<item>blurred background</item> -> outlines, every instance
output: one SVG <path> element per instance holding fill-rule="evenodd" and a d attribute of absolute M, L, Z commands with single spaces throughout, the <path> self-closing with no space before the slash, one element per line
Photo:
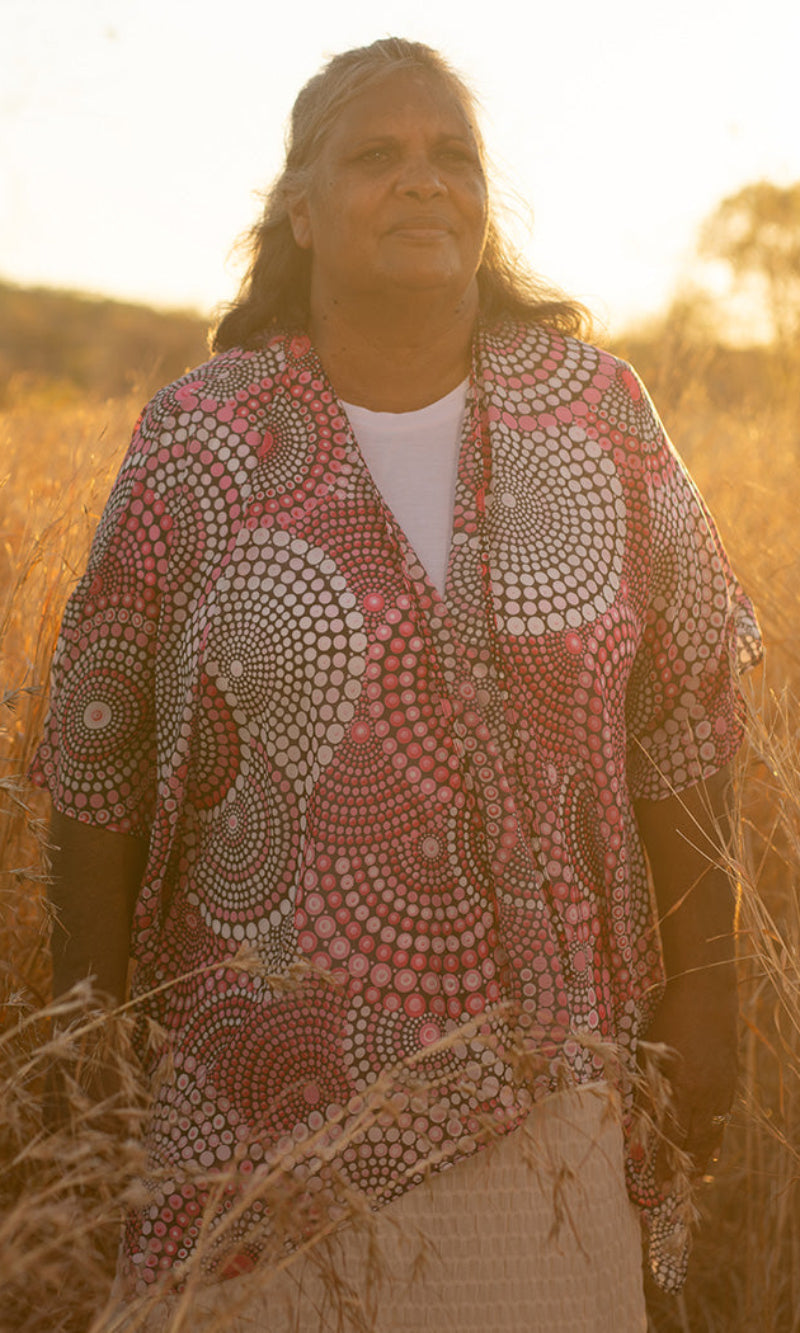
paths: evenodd
<path fill-rule="evenodd" d="M 513 186 L 534 212 L 534 230 L 523 220 L 519 235 L 535 270 L 590 306 L 612 334 L 663 308 L 677 287 L 700 277 L 695 252 L 698 229 L 722 199 L 757 179 L 785 186 L 800 178 L 800 102 L 796 74 L 800 11 L 794 0 L 681 0 L 643 5 L 635 0 L 574 0 L 568 5 L 409 0 L 317 0 L 281 5 L 229 0 L 223 5 L 175 0 L 0 0 L 0 277 L 19 284 L 63 287 L 204 313 L 234 292 L 238 271 L 229 257 L 234 239 L 256 217 L 256 197 L 280 166 L 285 121 L 298 89 L 330 54 L 392 33 L 422 40 L 442 50 L 473 85 L 484 109 L 488 144 L 501 186 Z M 725 296 L 726 272 L 704 264 L 702 274 L 719 302 Z M 766 335 L 753 310 L 738 336 Z"/>

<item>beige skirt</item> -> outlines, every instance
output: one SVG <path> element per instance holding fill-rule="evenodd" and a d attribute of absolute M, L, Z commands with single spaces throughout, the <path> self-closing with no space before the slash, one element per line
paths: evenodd
<path fill-rule="evenodd" d="M 278 1272 L 238 1278 L 162 1305 L 156 1314 L 123 1325 L 157 1333 L 349 1333 L 453 1333 L 642 1333 L 646 1328 L 638 1218 L 626 1195 L 618 1099 L 605 1084 L 555 1094 L 537 1106 L 521 1129 L 501 1137 L 465 1161 L 432 1177 L 374 1215 L 369 1227 L 349 1227 Z"/>

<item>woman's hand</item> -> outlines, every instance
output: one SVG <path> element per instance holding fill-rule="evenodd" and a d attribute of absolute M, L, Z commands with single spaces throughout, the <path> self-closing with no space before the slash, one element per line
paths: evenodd
<path fill-rule="evenodd" d="M 665 993 L 645 1037 L 647 1042 L 664 1044 L 670 1051 L 663 1067 L 672 1087 L 672 1107 L 665 1126 L 667 1139 L 690 1156 L 696 1173 L 702 1175 L 718 1147 L 735 1093 L 737 1074 L 737 1028 L 738 1008 L 734 960 L 735 892 L 727 870 L 731 830 L 729 774 L 725 769 L 708 780 L 662 801 L 639 802 L 635 811 L 651 869 L 659 915 L 659 925 L 667 982 Z M 670 1172 L 661 1152 L 656 1173 L 663 1179 Z"/>
<path fill-rule="evenodd" d="M 51 946 L 53 961 L 53 993 L 56 1000 L 76 983 L 92 977 L 95 990 L 115 1004 L 123 1003 L 126 991 L 131 920 L 147 857 L 147 844 L 141 839 L 85 824 L 53 810 L 50 829 L 52 874 L 48 893 L 56 911 Z"/>
<path fill-rule="evenodd" d="M 691 1157 L 695 1175 L 702 1176 L 719 1147 L 735 1093 L 738 1070 L 737 1039 L 738 1002 L 735 987 L 721 983 L 712 974 L 687 974 L 670 982 L 646 1036 L 646 1042 L 664 1044 L 670 1051 L 662 1067 L 671 1085 L 672 1105 L 664 1127 L 667 1140 Z M 657 1174 L 661 1184 L 671 1173 L 666 1161 L 667 1153 L 661 1152 L 658 1159 Z"/>
<path fill-rule="evenodd" d="M 126 1118 L 127 1092 L 120 1074 L 119 1040 L 120 1024 L 113 1011 L 125 1000 L 128 966 L 131 916 L 146 862 L 147 844 L 140 839 L 84 824 L 54 810 L 51 822 L 51 852 L 52 872 L 49 894 L 55 910 L 51 947 L 53 962 L 53 1008 L 52 1059 L 45 1086 L 44 1113 L 49 1129 L 65 1128 L 77 1112 L 83 1095 L 91 1107 L 107 1106 L 111 1120 Z"/>

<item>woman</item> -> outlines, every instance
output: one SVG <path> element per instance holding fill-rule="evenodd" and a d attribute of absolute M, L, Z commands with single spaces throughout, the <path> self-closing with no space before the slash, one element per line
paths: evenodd
<path fill-rule="evenodd" d="M 674 1135 L 700 1172 L 717 1143 L 734 1092 L 736 1012 L 731 888 L 718 860 L 725 836 L 727 768 L 743 732 L 731 659 L 756 660 L 757 634 L 710 521 L 633 372 L 609 355 L 576 340 L 582 312 L 543 295 L 508 262 L 487 195 L 484 153 L 469 92 L 437 54 L 391 38 L 337 57 L 297 97 L 286 169 L 270 194 L 241 298 L 216 330 L 216 359 L 159 393 L 143 414 L 61 632 L 49 725 L 35 770 L 54 798 L 55 896 L 68 937 L 55 942 L 57 990 L 91 971 L 103 992 L 123 998 L 133 913 L 134 995 L 166 1031 L 171 1072 L 160 1069 L 149 1137 L 151 1203 L 129 1221 L 125 1255 L 140 1289 L 197 1256 L 217 1278 L 252 1267 L 264 1242 L 264 1198 L 242 1192 L 281 1160 L 292 1199 L 286 1244 L 330 1226 L 361 1198 L 404 1240 L 416 1226 L 434 1227 L 441 1254 L 422 1283 L 386 1298 L 376 1328 L 644 1328 L 635 1225 L 622 1193 L 622 1148 L 600 1092 L 614 1082 L 628 1112 L 637 1041 L 644 1035 L 674 1047 Z M 667 1286 L 681 1281 L 673 1208 L 649 1161 L 630 1151 L 627 1184 L 654 1224 L 656 1273 Z M 557 1148 L 554 1182 L 579 1175 L 559 1244 L 547 1246 L 554 1212 L 521 1164 L 532 1143 Z M 312 1274 L 304 1274 L 295 1327 L 327 1327 Z M 276 1326 L 289 1286 L 275 1282 L 250 1327 Z M 351 1226 L 341 1241 L 363 1312 L 367 1282 Z M 245 944 L 261 968 L 234 961 Z"/>

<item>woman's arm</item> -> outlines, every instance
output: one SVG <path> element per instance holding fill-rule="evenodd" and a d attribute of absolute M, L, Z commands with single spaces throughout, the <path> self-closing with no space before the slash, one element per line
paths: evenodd
<path fill-rule="evenodd" d="M 665 1044 L 677 1052 L 669 1071 L 675 1099 L 676 1140 L 692 1157 L 701 1174 L 720 1139 L 721 1127 L 713 1118 L 727 1114 L 734 1096 L 737 1073 L 737 999 L 735 965 L 735 890 L 724 865 L 731 830 L 730 775 L 727 767 L 706 781 L 664 800 L 637 802 L 636 815 L 652 872 L 656 896 L 667 981 L 666 992 L 645 1038 Z"/>
<path fill-rule="evenodd" d="M 49 893 L 56 910 L 52 941 L 54 997 L 58 997 L 77 981 L 92 975 L 96 989 L 120 1004 L 125 1000 L 131 918 L 146 863 L 147 843 L 142 839 L 82 823 L 53 810 L 51 825 L 52 884 Z"/>

